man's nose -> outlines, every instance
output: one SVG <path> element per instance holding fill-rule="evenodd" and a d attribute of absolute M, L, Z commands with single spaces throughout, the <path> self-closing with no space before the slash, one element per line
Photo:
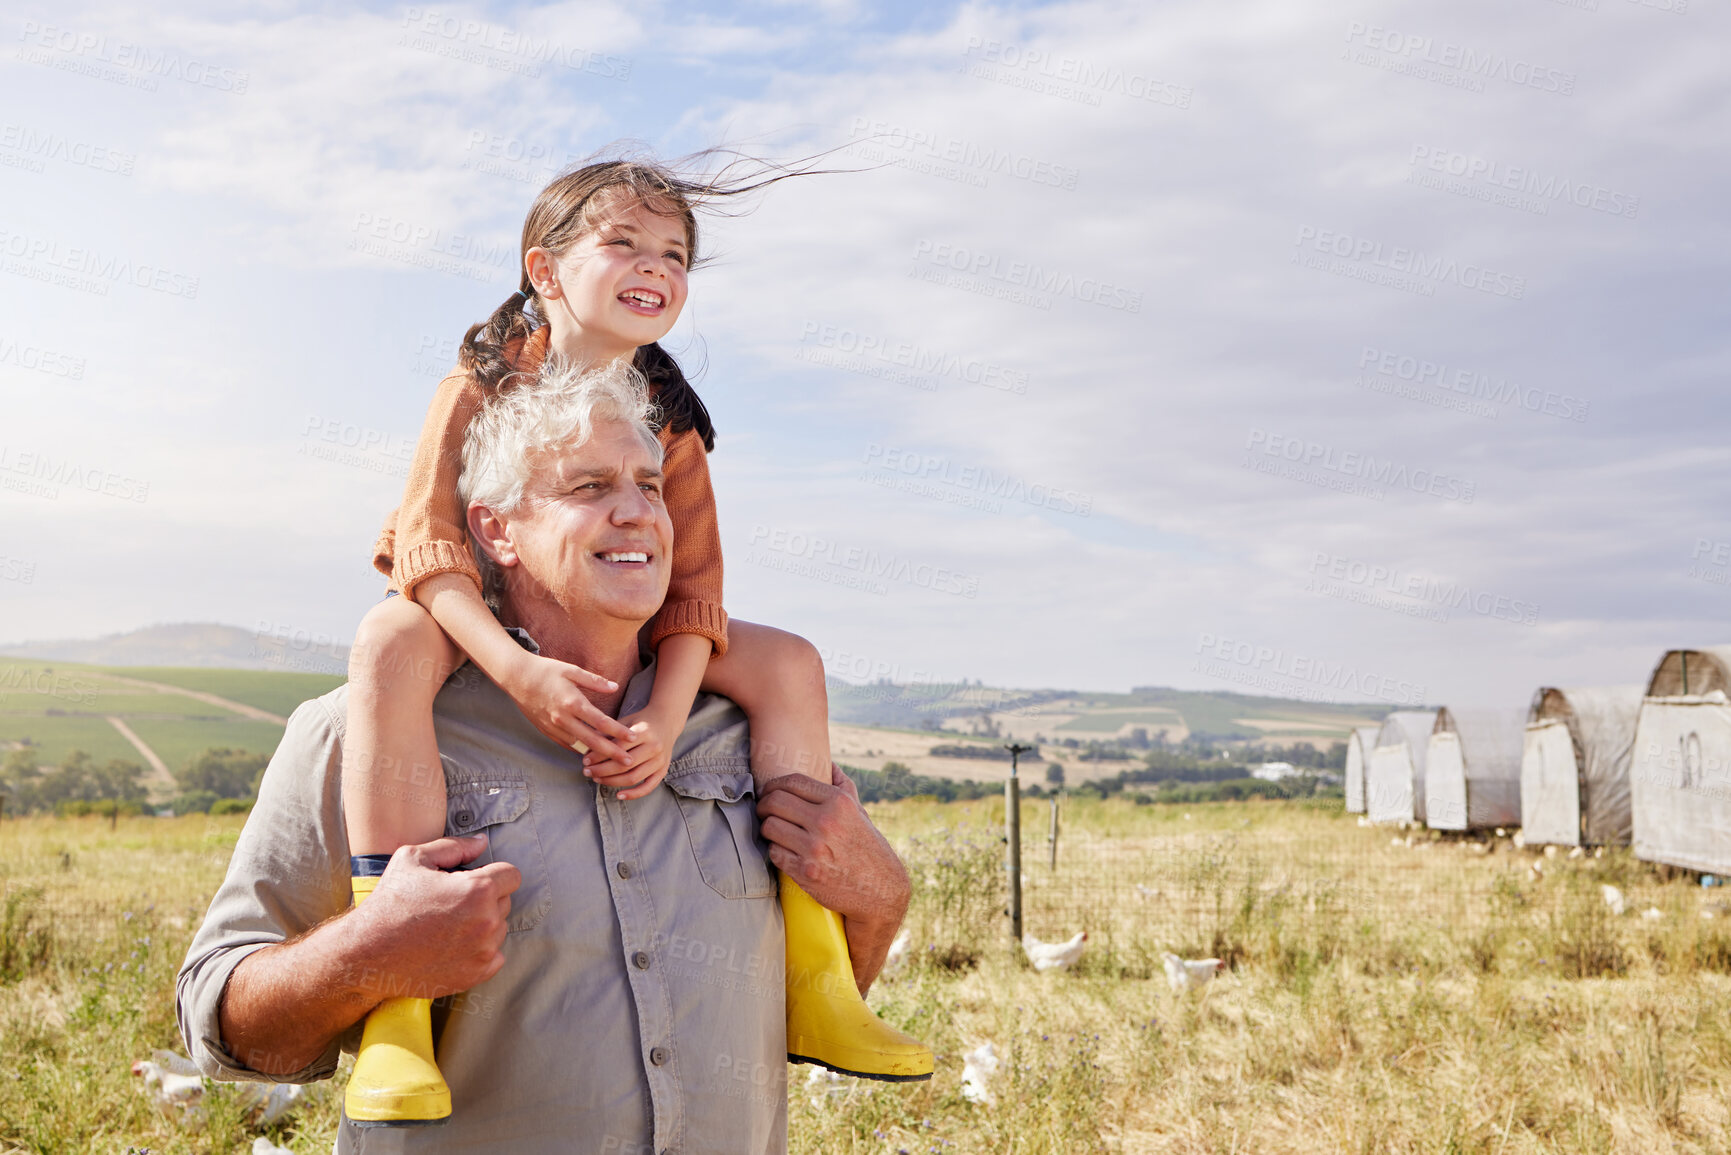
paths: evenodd
<path fill-rule="evenodd" d="M 615 507 L 612 521 L 619 525 L 641 525 L 653 523 L 655 516 L 654 506 L 640 490 L 633 485 L 622 497 Z"/>

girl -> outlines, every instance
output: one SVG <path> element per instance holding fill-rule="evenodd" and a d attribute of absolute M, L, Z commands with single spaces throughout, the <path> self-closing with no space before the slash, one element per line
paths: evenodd
<path fill-rule="evenodd" d="M 446 827 L 446 800 L 432 717 L 433 699 L 448 676 L 467 659 L 494 680 L 546 736 L 583 754 L 583 774 L 628 800 L 657 789 L 668 768 L 671 750 L 699 690 L 727 696 L 746 711 L 752 727 L 751 769 L 757 786 L 791 772 L 829 781 L 827 705 L 821 661 L 808 641 L 770 627 L 729 620 L 721 605 L 722 554 L 705 454 L 714 447 L 711 418 L 675 363 L 658 345 L 679 317 L 697 244 L 696 205 L 762 188 L 787 174 L 753 182 L 686 180 L 654 163 L 621 159 L 588 165 L 550 182 L 531 207 L 522 232 L 520 290 L 465 336 L 459 366 L 437 387 L 401 504 L 379 539 L 374 563 L 391 578 L 391 594 L 362 620 L 351 655 L 348 730 L 343 747 L 343 799 L 359 902 L 396 848 L 439 838 Z M 668 596 L 644 639 L 658 654 L 652 698 L 643 711 L 615 720 L 591 705 L 583 689 L 613 690 L 614 684 L 578 667 L 528 653 L 507 634 L 484 603 L 456 491 L 464 431 L 486 396 L 533 376 L 548 356 L 583 366 L 632 357 L 663 416 L 665 499 L 675 532 Z M 897 1080 L 930 1078 L 932 1053 L 872 1015 L 855 988 L 840 919 L 783 876 L 779 884 L 787 934 L 788 1057 L 860 1075 Z M 345 1100 L 350 1119 L 379 1126 L 434 1121 L 450 1114 L 449 1092 L 433 1061 L 429 1001 L 393 997 L 370 1014 Z"/>

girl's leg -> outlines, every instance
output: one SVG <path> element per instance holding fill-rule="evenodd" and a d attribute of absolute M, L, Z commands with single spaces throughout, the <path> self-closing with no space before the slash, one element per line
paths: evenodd
<path fill-rule="evenodd" d="M 343 747 L 343 804 L 351 855 L 388 854 L 401 847 L 440 838 L 446 822 L 445 782 L 433 728 L 432 707 L 437 692 L 464 658 L 427 611 L 407 597 L 388 598 L 365 615 L 350 653 L 347 729 Z"/>
<path fill-rule="evenodd" d="M 815 647 L 805 639 L 782 630 L 735 619 L 728 624 L 729 649 L 725 656 L 710 660 L 701 690 L 725 696 L 740 706 L 750 718 L 752 775 L 759 790 L 771 779 L 798 772 L 828 784 L 831 780 L 826 686 L 822 660 Z"/>
<path fill-rule="evenodd" d="M 814 1063 L 860 1077 L 896 1081 L 928 1080 L 933 1070 L 933 1053 L 923 1044 L 879 1019 L 858 993 L 842 917 L 818 904 L 790 876 L 782 875 L 779 889 L 786 943 L 787 1050 L 790 1061 Z M 751 770 L 760 795 L 768 781 L 796 772 L 830 783 L 827 699 L 822 662 L 815 648 L 801 637 L 769 627 L 736 620 L 730 622 L 728 655 L 710 661 L 701 689 L 730 698 L 748 714 L 751 733 Z"/>
<path fill-rule="evenodd" d="M 356 904 L 371 894 L 384 864 L 357 856 L 386 856 L 402 846 L 435 840 L 444 832 L 446 809 L 445 783 L 433 725 L 433 698 L 463 657 L 428 613 L 407 597 L 388 597 L 365 616 L 351 651 L 347 727 L 343 744 L 342 791 Z M 384 1000 L 368 1014 L 354 1068 L 344 1092 L 344 1114 L 362 1127 L 412 1126 L 439 1121 L 451 1115 L 450 1091 L 435 1062 L 430 999 L 396 995 Z"/>

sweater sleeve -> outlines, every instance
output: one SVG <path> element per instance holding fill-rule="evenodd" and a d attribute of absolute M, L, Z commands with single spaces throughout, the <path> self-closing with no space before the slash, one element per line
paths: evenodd
<path fill-rule="evenodd" d="M 447 376 L 438 387 L 424 423 L 406 483 L 403 502 L 375 545 L 375 566 L 392 576 L 392 586 L 411 598 L 418 583 L 441 574 L 458 572 L 480 586 L 479 570 L 473 558 L 466 527 L 466 517 L 457 494 L 464 434 L 481 407 L 482 391 L 469 375 L 459 370 Z"/>
<path fill-rule="evenodd" d="M 722 604 L 723 562 L 715 500 L 702 439 L 695 430 L 673 435 L 665 442 L 664 473 L 665 500 L 675 534 L 670 580 L 666 598 L 652 625 L 650 644 L 655 646 L 672 633 L 694 633 L 708 638 L 714 644 L 717 657 L 727 650 L 727 616 Z"/>

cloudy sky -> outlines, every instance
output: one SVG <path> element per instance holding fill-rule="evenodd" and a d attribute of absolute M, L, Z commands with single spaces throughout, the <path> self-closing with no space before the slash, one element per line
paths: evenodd
<path fill-rule="evenodd" d="M 199 4 L 14 6 L 0 41 L 0 641 L 81 636 L 194 619 L 346 640 L 382 587 L 367 562 L 432 391 L 462 332 L 512 291 L 522 213 L 551 171 L 624 139 L 671 158 L 717 144 L 780 159 L 826 151 L 851 173 L 784 182 L 740 218 L 708 222 L 709 255 L 669 347 L 694 371 L 721 433 L 714 457 L 731 613 L 806 633 L 841 675 L 1115 689 L 1156 684 L 1369 700 L 1520 704 L 1537 684 L 1640 681 L 1667 645 L 1726 641 L 1731 576 L 1727 372 L 1727 16 L 1698 0 L 1513 0 L 1345 5 L 1307 3 L 799 4 L 768 1 L 720 7 L 593 3 L 442 7 L 257 4 L 248 18 Z"/>

